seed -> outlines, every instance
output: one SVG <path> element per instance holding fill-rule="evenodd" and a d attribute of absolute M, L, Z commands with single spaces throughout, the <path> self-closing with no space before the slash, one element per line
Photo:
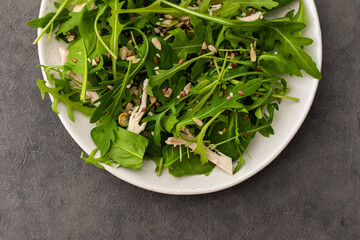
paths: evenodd
<path fill-rule="evenodd" d="M 171 88 L 168 88 L 164 93 L 164 95 L 166 98 L 170 98 L 173 92 Z"/>
<path fill-rule="evenodd" d="M 256 54 L 256 53 L 253 47 L 251 47 L 250 54 L 250 58 L 251 62 L 256 62 L 257 57 Z"/>
<path fill-rule="evenodd" d="M 93 59 L 92 62 L 92 66 L 94 67 L 98 65 L 95 59 Z"/>
<path fill-rule="evenodd" d="M 95 60 L 97 63 L 101 61 L 100 60 L 98 57 L 95 57 Z"/>
<path fill-rule="evenodd" d="M 176 18 L 174 16 L 165 14 L 164 16 L 166 19 L 175 20 Z"/>
<path fill-rule="evenodd" d="M 223 135 L 225 133 L 222 131 L 218 131 L 219 136 L 220 135 Z"/>
<path fill-rule="evenodd" d="M 212 45 L 208 45 L 208 49 L 212 52 L 218 53 L 217 52 L 216 48 Z"/>
<path fill-rule="evenodd" d="M 256 9 L 254 7 L 252 11 L 253 11 L 253 15 L 254 14 L 256 13 Z"/>
<path fill-rule="evenodd" d="M 160 32 L 161 32 L 159 28 L 154 28 L 154 30 L 156 34 L 160 34 Z"/>
<path fill-rule="evenodd" d="M 233 62 L 231 65 L 232 68 L 234 68 L 238 67 L 238 63 L 237 62 Z"/>
<path fill-rule="evenodd" d="M 149 136 L 145 131 L 143 134 L 147 139 Z"/>
<path fill-rule="evenodd" d="M 243 91 L 239 90 L 238 93 L 239 95 L 244 96 L 245 94 Z"/>
<path fill-rule="evenodd" d="M 248 120 L 249 119 L 249 115 L 247 115 L 249 114 L 245 115 L 243 119 L 244 119 L 244 121 Z"/>
<path fill-rule="evenodd" d="M 158 99 L 154 96 L 149 96 L 149 99 L 152 104 L 154 104 L 157 100 Z"/>
<path fill-rule="evenodd" d="M 77 63 L 77 59 L 75 58 L 74 58 L 71 60 L 75 63 Z"/>
<path fill-rule="evenodd" d="M 67 41 L 70 42 L 74 41 L 75 39 L 75 35 L 70 35 L 67 37 Z"/>
<path fill-rule="evenodd" d="M 246 139 L 248 136 L 247 132 L 244 131 L 243 134 L 243 135 Z"/>
<path fill-rule="evenodd" d="M 182 65 L 180 64 L 184 63 L 184 59 L 180 59 L 178 63 L 178 64 Z"/>
<path fill-rule="evenodd" d="M 160 107 L 162 105 L 158 102 L 156 102 L 155 105 L 156 107 Z"/>
<path fill-rule="evenodd" d="M 202 127 L 204 125 L 202 121 L 201 120 L 197 118 L 193 118 L 193 120 L 198 126 Z"/>
<path fill-rule="evenodd" d="M 155 72 L 157 70 L 159 70 L 159 66 L 158 66 L 154 68 Z"/>
<path fill-rule="evenodd" d="M 158 75 L 161 73 L 159 71 L 155 71 L 155 74 Z"/>
<path fill-rule="evenodd" d="M 204 41 L 202 45 L 202 50 L 206 50 L 207 49 L 207 45 Z"/>
<path fill-rule="evenodd" d="M 108 53 L 108 58 L 111 58 L 111 53 Z"/>
<path fill-rule="evenodd" d="M 205 52 L 202 50 L 200 52 L 199 50 L 199 55 L 201 55 Z"/>
<path fill-rule="evenodd" d="M 260 66 L 257 66 L 257 71 L 260 72 L 261 72 L 261 70 Z"/>
<path fill-rule="evenodd" d="M 128 113 L 121 113 L 119 116 L 118 120 L 121 127 L 127 127 L 129 124 L 129 119 L 130 117 Z"/>
<path fill-rule="evenodd" d="M 247 11 L 247 15 L 251 15 L 251 13 L 248 9 Z"/>
<path fill-rule="evenodd" d="M 135 54 L 136 53 L 132 50 L 128 52 L 127 56 L 134 56 Z"/>
<path fill-rule="evenodd" d="M 127 61 L 132 61 L 136 60 L 136 56 L 129 56 L 131 57 L 127 57 L 126 60 Z"/>
<path fill-rule="evenodd" d="M 215 14 L 218 16 L 220 16 L 220 13 Z"/>
<path fill-rule="evenodd" d="M 182 16 L 180 19 L 183 21 L 188 21 L 189 20 L 189 16 Z"/>
<path fill-rule="evenodd" d="M 232 97 L 230 94 L 226 99 L 226 100 L 230 100 Z"/>
<path fill-rule="evenodd" d="M 152 43 L 156 49 L 160 50 L 161 52 L 162 48 L 161 44 L 159 40 L 160 39 L 154 38 L 152 38 Z"/>
<path fill-rule="evenodd" d="M 258 94 L 254 94 L 254 97 L 259 97 L 259 95 Z"/>
<path fill-rule="evenodd" d="M 145 107 L 141 109 L 141 112 L 145 112 L 146 111 L 146 107 Z"/>
<path fill-rule="evenodd" d="M 167 87 L 164 87 L 162 90 L 163 94 L 167 89 Z"/>
<path fill-rule="evenodd" d="M 124 111 L 127 113 L 130 111 L 131 111 L 132 107 L 133 109 L 133 104 L 132 103 L 128 103 L 126 106 Z"/>
<path fill-rule="evenodd" d="M 156 57 L 159 58 L 161 58 L 161 55 L 158 53 L 156 53 Z"/>
<path fill-rule="evenodd" d="M 141 105 L 139 104 L 141 104 L 141 100 L 139 99 L 134 99 L 134 103 Z"/>
<path fill-rule="evenodd" d="M 132 21 L 136 20 L 136 17 L 132 17 L 131 16 L 130 21 Z"/>
<path fill-rule="evenodd" d="M 157 64 L 159 61 L 159 59 L 155 56 L 154 58 L 154 62 Z"/>

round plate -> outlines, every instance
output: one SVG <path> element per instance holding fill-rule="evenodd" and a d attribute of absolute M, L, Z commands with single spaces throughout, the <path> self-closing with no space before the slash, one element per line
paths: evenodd
<path fill-rule="evenodd" d="M 217 168 L 208 176 L 201 175 L 197 176 L 189 176 L 178 178 L 171 176 L 165 168 L 160 178 L 154 173 L 155 165 L 152 161 L 145 160 L 140 171 L 136 171 L 123 168 L 113 168 L 105 165 L 105 169 L 117 177 L 136 186 L 153 191 L 169 194 L 182 195 L 188 195 L 209 193 L 225 189 L 240 183 L 254 175 L 265 167 L 276 158 L 292 139 L 300 127 L 308 113 L 313 101 L 319 81 L 304 73 L 304 78 L 290 77 L 285 76 L 288 81 L 290 90 L 288 95 L 299 98 L 300 102 L 295 102 L 284 100 L 280 105 L 280 110 L 276 112 L 272 127 L 276 134 L 268 138 L 263 137 L 259 134 L 257 134 L 247 149 L 251 158 L 245 157 L 246 162 L 239 172 L 232 176 Z M 89 123 L 89 118 L 74 110 L 75 123 L 68 119 L 65 106 L 61 103 L 58 104 L 59 117 L 67 130 L 73 138 L 85 152 L 89 154 L 96 147 L 90 136 L 90 131 L 95 125 Z M 304 31 L 304 36 L 314 39 L 313 44 L 305 49 L 312 57 L 319 68 L 321 68 L 322 56 L 322 48 L 321 31 L 316 7 L 313 0 L 303 0 L 307 16 L 307 27 Z M 39 51 L 40 63 L 43 65 L 60 65 L 60 57 L 58 52 L 58 48 L 66 45 L 52 37 L 49 42 L 46 35 L 39 43 Z M 44 16 L 48 11 L 54 11 L 54 0 L 43 0 L 41 5 L 40 16 Z M 278 9 L 275 13 L 284 16 L 287 11 L 294 9 L 298 10 L 298 0 L 282 9 Z M 43 73 L 45 80 L 46 75 Z"/>

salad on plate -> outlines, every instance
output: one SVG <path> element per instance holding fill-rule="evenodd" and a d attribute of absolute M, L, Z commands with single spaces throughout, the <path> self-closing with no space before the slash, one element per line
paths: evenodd
<path fill-rule="evenodd" d="M 209 175 L 217 167 L 232 175 L 238 171 L 245 162 L 243 157 L 252 138 L 257 134 L 268 137 L 274 133 L 271 124 L 281 101 L 299 101 L 287 94 L 289 90 L 284 75 L 302 77 L 302 70 L 318 80 L 322 76 L 312 58 L 302 48 L 312 44 L 312 40 L 302 36 L 301 32 L 306 26 L 305 10 L 301 0 L 297 11 L 290 11 L 280 18 L 270 18 L 271 11 L 288 4 L 292 0 L 155 0 L 141 1 L 125 0 L 64 0 L 55 3 L 56 11 L 26 23 L 32 27 L 43 29 L 34 43 L 38 42 L 45 34 L 67 43 L 68 47 L 59 49 L 62 64 L 58 66 L 41 66 L 46 74 L 48 82 L 36 80 L 43 98 L 46 92 L 53 97 L 52 110 L 57 113 L 57 102 L 63 102 L 66 106 L 69 119 L 75 121 L 73 114 L 74 109 L 88 116 L 91 123 L 96 123 L 96 127 L 91 131 L 91 137 L 97 147 L 88 157 L 80 156 L 87 162 L 103 169 L 103 164 L 136 170 L 140 170 L 144 159 L 152 159 L 156 164 L 155 171 L 159 176 L 165 168 L 175 177 L 199 174 Z"/>

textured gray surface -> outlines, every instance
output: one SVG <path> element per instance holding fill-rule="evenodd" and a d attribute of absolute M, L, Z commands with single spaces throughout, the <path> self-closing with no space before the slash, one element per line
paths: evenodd
<path fill-rule="evenodd" d="M 31 45 L 36 34 L 35 30 L 26 27 L 23 23 L 37 16 L 41 0 L 30 1 L 22 0 L 2 0 L 0 11 L 0 121 L 0 239 L 301 239 L 360 239 L 360 108 L 359 104 L 360 80 L 360 35 L 360 0 L 316 0 L 322 25 L 324 49 L 323 76 L 311 111 L 303 126 L 290 144 L 272 164 L 254 177 L 239 185 L 221 192 L 199 196 L 169 196 L 151 192 L 135 187 L 85 163 L 78 157 L 81 150 L 66 132 L 56 115 L 51 112 L 49 99 L 42 101 L 34 80 L 42 77 L 36 66 L 39 62 L 36 47 Z"/>

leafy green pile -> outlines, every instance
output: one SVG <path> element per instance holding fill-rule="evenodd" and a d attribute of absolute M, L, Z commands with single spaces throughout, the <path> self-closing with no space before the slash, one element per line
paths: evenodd
<path fill-rule="evenodd" d="M 302 76 L 300 69 L 320 80 L 321 75 L 311 57 L 302 49 L 313 41 L 301 35 L 301 30 L 305 28 L 305 14 L 302 0 L 296 14 L 292 10 L 280 19 L 264 20 L 263 15 L 276 8 L 292 1 L 260 0 L 157 0 L 153 1 L 113 0 L 64 0 L 55 4 L 57 11 L 31 21 L 27 25 L 37 28 L 44 28 L 35 43 L 46 33 L 54 33 L 57 39 L 69 43 L 66 63 L 61 66 L 42 66 L 54 88 L 47 87 L 44 81 L 38 80 L 37 84 L 43 97 L 46 92 L 55 97 L 52 107 L 55 112 L 58 101 L 66 103 L 69 119 L 74 120 L 72 110 L 76 109 L 91 117 L 89 122 L 98 124 L 90 134 L 97 147 L 85 161 L 101 167 L 100 163 L 139 170 L 144 159 L 153 159 L 156 164 L 156 172 L 159 176 L 163 168 L 168 168 L 170 173 L 175 176 L 211 173 L 216 164 L 220 166 L 226 159 L 231 161 L 239 161 L 233 172 L 238 171 L 244 162 L 243 156 L 250 141 L 258 132 L 267 138 L 274 133 L 271 124 L 281 99 L 298 100 L 287 95 L 287 81 L 277 75 L 286 73 L 292 76 Z M 99 149 L 101 154 L 100 158 L 93 158 Z"/>

